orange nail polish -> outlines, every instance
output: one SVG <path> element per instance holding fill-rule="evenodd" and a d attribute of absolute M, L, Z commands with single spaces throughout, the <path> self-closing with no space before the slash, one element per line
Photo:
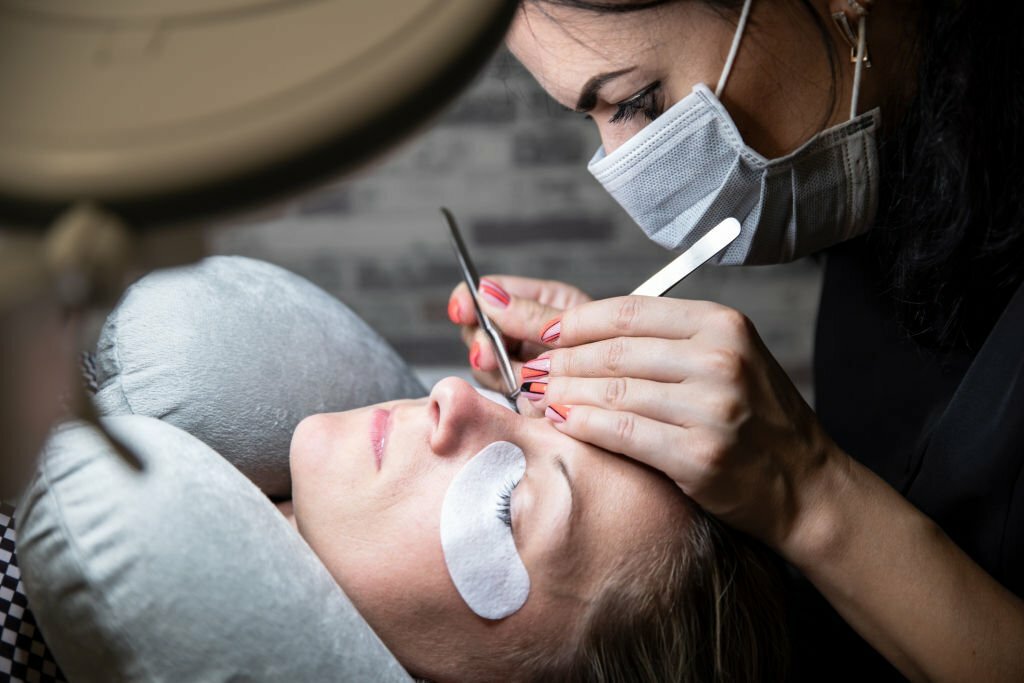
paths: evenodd
<path fill-rule="evenodd" d="M 548 376 L 550 371 L 550 358 L 543 357 L 539 357 L 524 364 L 521 370 L 521 377 L 524 382 L 543 378 Z"/>
<path fill-rule="evenodd" d="M 480 370 L 479 360 L 480 352 L 479 342 L 474 342 L 471 347 L 469 355 L 469 361 L 472 368 L 476 370 Z"/>
<path fill-rule="evenodd" d="M 572 407 L 559 404 L 552 403 L 545 409 L 545 416 L 553 422 L 558 423 L 563 423 L 568 419 L 571 408 Z"/>
<path fill-rule="evenodd" d="M 460 307 L 457 299 L 452 298 L 449 302 L 447 309 L 448 316 L 452 323 L 456 324 L 460 324 Z"/>
<path fill-rule="evenodd" d="M 553 343 L 559 339 L 561 331 L 561 317 L 559 316 L 548 321 L 543 327 L 540 334 L 541 340 L 544 343 Z"/>

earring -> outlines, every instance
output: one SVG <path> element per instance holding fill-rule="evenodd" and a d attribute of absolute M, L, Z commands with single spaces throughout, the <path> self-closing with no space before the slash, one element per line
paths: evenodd
<path fill-rule="evenodd" d="M 848 7 L 859 17 L 868 15 L 870 11 L 870 7 L 873 3 L 873 0 L 847 0 Z"/>
<path fill-rule="evenodd" d="M 869 14 L 872 0 L 846 0 L 849 11 L 856 15 L 858 27 L 855 31 L 846 10 L 833 12 L 831 16 L 841 35 L 850 47 L 850 63 L 856 63 L 857 59 L 856 55 L 859 33 L 864 25 L 863 19 Z M 862 63 L 866 69 L 872 67 L 865 37 L 865 43 Z"/>

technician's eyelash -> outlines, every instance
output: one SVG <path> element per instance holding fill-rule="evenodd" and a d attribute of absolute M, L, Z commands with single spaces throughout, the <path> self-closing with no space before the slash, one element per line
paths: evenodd
<path fill-rule="evenodd" d="M 609 123 L 614 124 L 632 120 L 638 114 L 642 114 L 650 121 L 656 119 L 663 111 L 661 87 L 660 81 L 656 81 L 629 99 L 617 105 L 617 112 L 609 119 Z"/>
<path fill-rule="evenodd" d="M 512 526 L 511 509 L 511 499 L 513 490 L 518 486 L 519 480 L 513 481 L 509 480 L 505 485 L 499 495 L 497 514 L 498 518 L 511 530 Z"/>

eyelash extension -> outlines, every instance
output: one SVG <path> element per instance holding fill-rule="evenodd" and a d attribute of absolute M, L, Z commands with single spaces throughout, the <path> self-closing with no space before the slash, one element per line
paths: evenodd
<path fill-rule="evenodd" d="M 630 121 L 640 113 L 652 122 L 663 112 L 660 81 L 656 81 L 628 100 L 617 105 L 618 109 L 613 116 L 609 119 L 609 123 L 614 124 Z"/>
<path fill-rule="evenodd" d="M 510 481 L 505 484 L 499 496 L 497 514 L 498 519 L 511 530 L 512 526 L 511 509 L 511 499 L 513 490 L 518 486 L 519 481 Z"/>

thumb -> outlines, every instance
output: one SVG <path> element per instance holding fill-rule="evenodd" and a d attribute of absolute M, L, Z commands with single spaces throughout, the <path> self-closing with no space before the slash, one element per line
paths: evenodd
<path fill-rule="evenodd" d="M 481 303 L 487 313 L 507 337 L 514 339 L 540 343 L 540 333 L 544 324 L 563 312 L 559 309 L 545 305 L 533 299 L 513 296 L 495 279 L 486 277 L 480 279 L 479 292 Z"/>

